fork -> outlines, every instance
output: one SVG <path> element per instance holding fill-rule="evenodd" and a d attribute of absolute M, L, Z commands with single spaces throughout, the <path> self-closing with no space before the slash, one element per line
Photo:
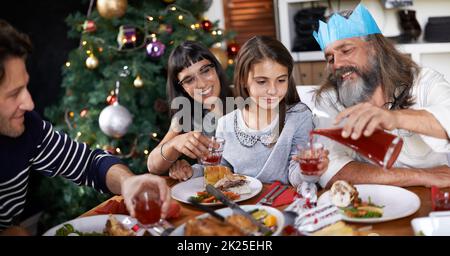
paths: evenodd
<path fill-rule="evenodd" d="M 268 198 L 272 196 L 277 190 L 280 186 L 280 184 L 278 184 L 273 188 L 256 204 L 266 204 L 268 200 Z"/>
<path fill-rule="evenodd" d="M 172 224 L 165 220 L 161 220 L 158 224 L 149 228 L 148 230 L 152 235 L 161 236 L 167 236 L 171 234 L 175 229 L 175 228 Z M 151 232 L 152 231 L 154 232 Z"/>
<path fill-rule="evenodd" d="M 272 205 L 275 199 L 283 193 L 288 187 L 287 185 L 283 185 L 281 189 L 280 189 L 270 197 L 269 198 L 264 204 L 268 205 Z"/>

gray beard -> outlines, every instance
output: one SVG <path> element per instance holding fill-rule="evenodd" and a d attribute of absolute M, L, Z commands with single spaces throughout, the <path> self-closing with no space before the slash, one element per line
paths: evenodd
<path fill-rule="evenodd" d="M 338 98 L 342 105 L 347 108 L 354 105 L 364 102 L 368 101 L 372 96 L 379 85 L 381 81 L 380 68 L 378 61 L 374 58 L 369 58 L 369 67 L 364 71 L 356 68 L 352 68 L 348 67 L 342 68 L 342 72 L 337 72 L 337 75 L 340 76 L 347 70 L 355 69 L 357 75 L 355 79 L 351 81 L 351 79 L 343 81 L 334 77 L 332 82 L 337 86 Z"/>
<path fill-rule="evenodd" d="M 340 103 L 347 108 L 366 101 L 370 99 L 374 92 L 376 88 L 376 86 L 373 87 L 367 84 L 362 78 L 358 76 L 355 80 L 348 80 L 341 83 L 338 87 L 338 96 Z"/>

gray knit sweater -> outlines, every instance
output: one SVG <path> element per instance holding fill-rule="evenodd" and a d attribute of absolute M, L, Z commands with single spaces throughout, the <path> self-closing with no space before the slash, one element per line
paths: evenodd
<path fill-rule="evenodd" d="M 223 155 L 222 164 L 229 166 L 237 173 L 257 178 L 264 183 L 270 183 L 278 180 L 285 184 L 289 182 L 295 187 L 301 182 L 299 166 L 298 162 L 291 160 L 291 157 L 297 153 L 297 145 L 308 143 L 309 133 L 313 128 L 311 112 L 306 105 L 302 103 L 298 103 L 287 110 L 285 125 L 275 145 L 268 147 L 258 140 L 254 145 L 250 146 L 243 145 L 238 138 L 237 131 L 235 125 L 235 117 L 240 131 L 252 135 L 260 136 L 271 133 L 278 123 L 278 119 L 273 120 L 271 125 L 261 131 L 253 130 L 247 127 L 242 117 L 241 110 L 236 110 L 226 115 L 219 119 L 216 134 L 217 137 L 221 137 L 226 140 Z M 198 164 L 194 166 L 194 177 L 202 175 L 202 168 Z"/>

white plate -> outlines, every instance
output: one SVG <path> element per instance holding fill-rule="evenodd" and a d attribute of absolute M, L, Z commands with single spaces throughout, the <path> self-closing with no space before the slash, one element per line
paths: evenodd
<path fill-rule="evenodd" d="M 246 211 L 248 212 L 257 209 L 263 209 L 267 211 L 269 215 L 270 214 L 275 216 L 277 220 L 277 228 L 273 234 L 271 235 L 274 236 L 279 236 L 281 233 L 285 225 L 285 220 L 283 214 L 277 209 L 269 206 L 259 205 L 241 205 L 240 207 Z M 183 224 L 179 226 L 169 235 L 172 236 L 184 236 L 184 232 L 185 224 Z M 233 211 L 229 208 L 223 208 L 215 211 L 215 212 L 225 217 L 229 216 L 233 214 Z M 202 218 L 209 216 L 208 212 L 203 214 L 196 217 L 197 219 Z"/>
<path fill-rule="evenodd" d="M 55 236 L 57 230 L 61 228 L 65 224 L 71 224 L 75 230 L 82 232 L 92 232 L 103 233 L 106 223 L 110 215 L 96 215 L 93 216 L 78 218 L 71 220 L 56 226 L 52 228 L 43 234 L 43 236 Z M 127 215 L 123 215 L 113 214 L 114 217 L 127 228 L 131 229 L 136 223 L 137 225 L 137 220 Z M 142 236 L 145 230 L 141 228 L 136 235 L 138 236 Z"/>
<path fill-rule="evenodd" d="M 172 197 L 177 200 L 186 203 L 190 204 L 189 197 L 196 196 L 198 191 L 204 191 L 204 176 L 199 177 L 187 180 L 187 181 L 179 183 L 172 187 Z M 240 195 L 240 199 L 234 200 L 237 202 L 243 201 L 251 198 L 257 195 L 261 191 L 263 186 L 261 182 L 257 179 L 252 177 L 246 176 L 246 178 L 249 182 L 249 186 L 251 190 L 251 193 L 245 194 Z M 215 203 L 201 203 L 207 205 L 224 205 L 220 202 Z"/>
<path fill-rule="evenodd" d="M 426 217 L 416 218 L 411 221 L 411 224 L 413 228 L 415 235 L 436 236 L 450 236 L 450 216 L 443 217 L 434 217 L 436 218 Z"/>
<path fill-rule="evenodd" d="M 344 221 L 363 223 L 375 223 L 388 221 L 405 217 L 415 213 L 420 208 L 420 199 L 416 194 L 400 187 L 384 185 L 378 185 L 368 184 L 366 185 L 355 185 L 356 189 L 358 190 L 359 196 L 363 201 L 368 201 L 368 197 L 371 196 L 371 201 L 377 205 L 384 206 L 383 211 L 383 216 L 380 218 L 351 218 L 342 213 Z M 329 203 L 331 202 L 329 190 L 321 195 L 318 200 L 318 205 Z"/>

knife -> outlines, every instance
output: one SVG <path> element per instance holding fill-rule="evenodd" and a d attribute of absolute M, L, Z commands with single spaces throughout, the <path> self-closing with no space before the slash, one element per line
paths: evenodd
<path fill-rule="evenodd" d="M 284 185 L 284 186 L 275 193 L 274 193 L 272 197 L 269 198 L 266 202 L 266 204 L 271 205 L 272 205 L 276 198 L 282 194 L 288 187 L 289 186 Z"/>
<path fill-rule="evenodd" d="M 272 231 L 261 223 L 256 220 L 252 215 L 244 210 L 237 204 L 229 199 L 219 190 L 213 186 L 209 184 L 206 187 L 206 191 L 217 198 L 220 201 L 224 204 L 228 206 L 232 211 L 238 214 L 242 215 L 251 221 L 254 225 L 258 227 L 261 232 L 265 235 L 268 235 L 272 233 Z"/>
<path fill-rule="evenodd" d="M 201 204 L 197 201 L 194 199 L 190 198 L 189 201 L 194 206 L 202 210 L 207 212 L 208 213 L 213 217 L 217 219 L 222 222 L 226 221 L 225 220 L 225 218 L 221 215 L 217 213 L 212 209 L 207 206 Z"/>

